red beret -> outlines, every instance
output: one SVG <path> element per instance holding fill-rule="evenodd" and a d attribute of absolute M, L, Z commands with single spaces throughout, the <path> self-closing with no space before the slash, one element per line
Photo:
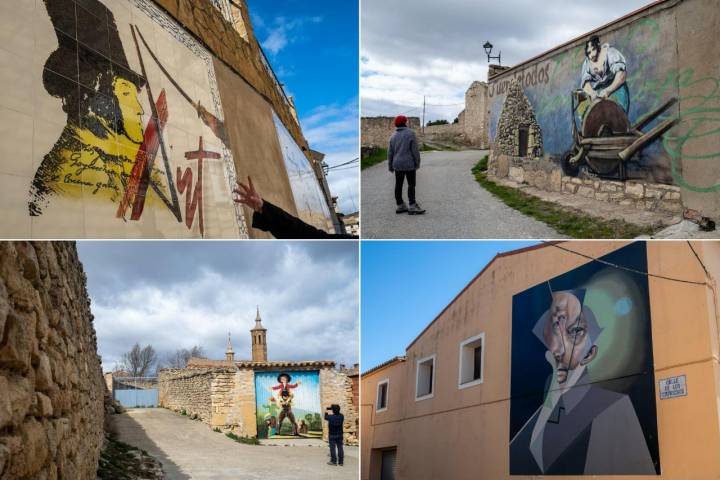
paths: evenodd
<path fill-rule="evenodd" d="M 399 115 L 395 118 L 394 123 L 394 124 L 397 128 L 398 127 L 406 125 L 407 121 L 407 117 L 406 117 L 403 115 Z"/>

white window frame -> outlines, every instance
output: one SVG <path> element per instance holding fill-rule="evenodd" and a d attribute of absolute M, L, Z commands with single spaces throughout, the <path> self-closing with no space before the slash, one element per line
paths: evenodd
<path fill-rule="evenodd" d="M 376 392 L 376 396 L 375 409 L 376 413 L 383 412 L 387 410 L 389 402 L 389 378 L 385 378 L 377 383 Z M 381 408 L 378 408 L 379 394 L 381 385 L 386 385 L 386 390 L 385 407 Z"/>
<path fill-rule="evenodd" d="M 435 389 L 435 380 L 437 372 L 436 365 L 436 353 L 417 360 L 416 363 L 416 384 L 415 401 L 419 401 L 429 399 L 434 397 Z M 419 378 L 419 370 L 420 364 L 429 361 L 427 360 L 432 360 L 432 375 L 430 384 L 431 388 L 431 393 L 422 396 L 418 396 Z"/>
<path fill-rule="evenodd" d="M 463 389 L 482 384 L 484 380 L 485 354 L 486 349 L 485 336 L 484 331 L 479 334 L 468 338 L 459 343 L 459 353 L 458 376 L 458 389 Z M 477 341 L 480 340 L 482 349 L 481 356 L 481 361 L 480 378 L 463 383 L 463 350 L 466 345 Z"/>

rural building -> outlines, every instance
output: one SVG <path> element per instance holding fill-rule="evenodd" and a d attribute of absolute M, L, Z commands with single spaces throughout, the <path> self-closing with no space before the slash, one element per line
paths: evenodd
<path fill-rule="evenodd" d="M 706 479 L 720 477 L 720 439 L 719 322 L 716 278 L 720 275 L 720 242 L 552 242 L 497 255 L 409 345 L 403 355 L 366 371 L 361 377 L 361 479 L 468 479 L 537 478 L 541 475 L 561 475 L 565 478 L 619 478 Z"/>
<path fill-rule="evenodd" d="M 250 330 L 252 355 L 250 360 L 236 360 L 229 335 L 225 359 L 217 360 L 191 357 L 185 369 L 160 369 L 158 381 L 160 406 L 200 419 L 211 427 L 248 437 L 275 438 L 299 435 L 308 438 L 327 438 L 327 425 L 323 418 L 326 408 L 333 404 L 339 404 L 345 417 L 344 431 L 347 443 L 356 443 L 358 428 L 357 397 L 357 370 L 349 370 L 328 360 L 290 361 L 268 360 L 268 333 L 257 310 L 254 327 Z M 286 388 L 281 388 L 283 375 L 287 377 Z"/>

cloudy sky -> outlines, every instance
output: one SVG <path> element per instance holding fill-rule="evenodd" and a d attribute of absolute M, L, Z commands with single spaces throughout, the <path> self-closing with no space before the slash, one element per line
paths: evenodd
<path fill-rule="evenodd" d="M 325 162 L 331 167 L 357 158 L 359 141 L 358 124 L 358 0 L 285 0 L 278 2 L 263 0 L 248 0 L 254 31 L 276 74 L 288 94 L 293 96 L 304 135 L 312 148 L 326 154 Z M 341 210 L 346 213 L 358 211 L 359 169 L 355 164 L 348 167 L 340 167 L 329 172 L 328 180 L 332 194 L 338 196 Z"/>
<path fill-rule="evenodd" d="M 250 359 L 250 330 L 253 326 L 257 304 L 267 332 L 269 360 L 332 360 L 349 365 L 358 362 L 358 242 L 169 242 L 94 242 L 80 241 L 77 247 L 86 273 L 103 369 L 107 372 L 135 342 L 152 345 L 161 356 L 180 348 L 203 347 L 209 358 L 224 359 L 228 331 L 230 330 L 236 359 Z"/>
<path fill-rule="evenodd" d="M 650 3 L 650 0 L 605 0 L 601 2 L 586 0 L 443 0 L 362 0 L 361 51 L 361 99 L 363 116 L 406 114 L 419 117 L 422 113 L 423 95 L 427 96 L 426 120 L 445 119 L 452 121 L 463 108 L 465 91 L 474 80 L 486 81 L 487 77 L 487 57 L 482 47 L 486 40 L 494 44 L 493 56 L 502 51 L 502 65 L 513 65 L 521 62 Z"/>

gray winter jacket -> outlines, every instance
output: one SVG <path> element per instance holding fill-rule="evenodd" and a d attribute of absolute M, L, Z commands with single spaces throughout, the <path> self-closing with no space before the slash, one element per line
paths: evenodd
<path fill-rule="evenodd" d="M 390 171 L 410 171 L 420 169 L 420 156 L 419 149 L 415 134 L 412 130 L 406 127 L 398 127 L 389 140 L 388 155 L 388 166 Z"/>

